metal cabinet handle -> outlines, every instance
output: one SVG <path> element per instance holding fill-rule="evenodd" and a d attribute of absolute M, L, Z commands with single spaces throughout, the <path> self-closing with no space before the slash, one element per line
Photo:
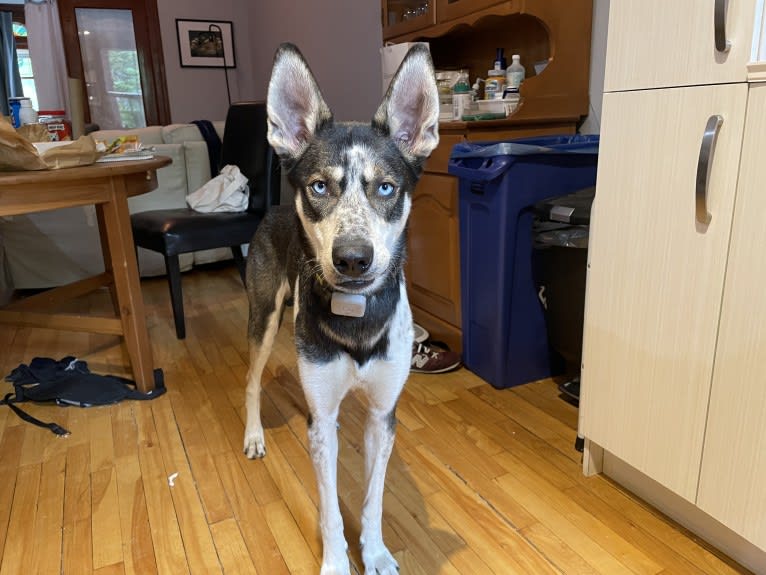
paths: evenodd
<path fill-rule="evenodd" d="M 718 52 L 724 53 L 729 51 L 731 44 L 726 37 L 726 10 L 727 0 L 715 0 L 714 11 L 714 25 L 715 47 Z"/>
<path fill-rule="evenodd" d="M 698 222 L 704 225 L 709 224 L 712 218 L 711 214 L 707 210 L 707 192 L 715 145 L 718 133 L 723 121 L 722 115 L 713 115 L 708 119 L 702 140 L 698 159 L 698 163 L 696 177 L 696 218 Z"/>

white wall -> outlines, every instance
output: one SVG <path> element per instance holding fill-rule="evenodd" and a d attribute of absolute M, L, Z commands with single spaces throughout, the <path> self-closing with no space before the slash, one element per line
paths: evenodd
<path fill-rule="evenodd" d="M 600 126 L 604 80 L 609 4 L 610 0 L 593 0 L 593 12 L 591 44 L 590 85 L 589 89 L 590 103 L 590 112 L 580 129 L 581 133 L 591 134 L 600 133 Z"/>

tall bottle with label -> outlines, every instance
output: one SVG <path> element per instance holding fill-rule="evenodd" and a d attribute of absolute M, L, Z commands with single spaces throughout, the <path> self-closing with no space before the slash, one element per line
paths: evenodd
<path fill-rule="evenodd" d="M 514 54 L 512 57 L 512 63 L 507 69 L 506 76 L 507 86 L 512 89 L 518 90 L 525 77 L 525 68 L 520 63 L 520 55 Z"/>
<path fill-rule="evenodd" d="M 506 61 L 503 52 L 503 48 L 496 48 L 496 56 L 493 65 L 493 69 L 488 71 L 488 76 L 485 83 L 485 99 L 489 100 L 496 99 L 501 99 L 506 81 L 505 67 Z"/>
<path fill-rule="evenodd" d="M 456 83 L 453 88 L 453 120 L 460 121 L 463 115 L 469 112 L 471 106 L 472 98 L 471 88 L 469 83 L 468 74 L 465 72 L 461 72 Z"/>

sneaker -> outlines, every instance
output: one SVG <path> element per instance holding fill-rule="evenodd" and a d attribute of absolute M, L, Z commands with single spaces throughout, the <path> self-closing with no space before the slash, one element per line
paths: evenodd
<path fill-rule="evenodd" d="M 413 342 L 413 350 L 411 360 L 411 372 L 436 374 L 450 371 L 457 368 L 461 365 L 461 359 L 459 354 L 448 350 L 439 350 L 429 347 L 423 343 Z"/>
<path fill-rule="evenodd" d="M 429 332 L 424 328 L 418 324 L 413 322 L 414 338 L 415 342 L 422 343 L 426 341 L 430 336 Z"/>

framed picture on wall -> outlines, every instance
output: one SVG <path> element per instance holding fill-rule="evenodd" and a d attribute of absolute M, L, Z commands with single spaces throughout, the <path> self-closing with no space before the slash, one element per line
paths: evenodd
<path fill-rule="evenodd" d="M 233 37 L 233 26 L 231 21 L 192 20 L 176 19 L 177 34 L 181 67 L 211 67 L 232 68 L 236 67 Z"/>

